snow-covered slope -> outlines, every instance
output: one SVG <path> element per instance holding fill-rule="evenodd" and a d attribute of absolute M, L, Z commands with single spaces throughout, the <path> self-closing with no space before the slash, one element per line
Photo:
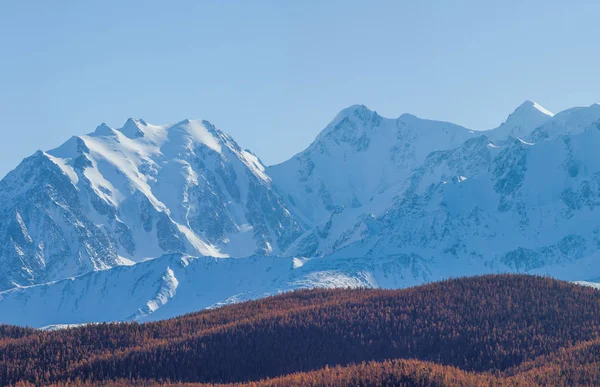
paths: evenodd
<path fill-rule="evenodd" d="M 40 327 L 63 324 L 115 321 L 145 321 L 162 319 L 210 307 L 266 296 L 293 289 L 315 287 L 373 287 L 400 288 L 430 280 L 424 264 L 418 257 L 402 256 L 378 260 L 360 258 L 342 259 L 317 258 L 312 259 L 270 256 L 256 256 L 248 258 L 230 258 L 220 259 L 208 257 L 193 258 L 176 253 L 132 266 L 118 267 L 48 284 L 8 290 L 0 293 L 0 323 L 4 323 Z"/>
<path fill-rule="evenodd" d="M 177 252 L 218 257 L 273 253 L 284 250 L 303 230 L 271 187 L 271 181 L 259 159 L 251 153 L 240 148 L 233 139 L 207 122 L 186 120 L 173 125 L 159 126 L 150 125 L 143 121 L 130 119 L 122 128 L 115 130 L 102 123 L 93 134 L 72 138 L 60 147 L 48 152 L 39 152 L 24 161 L 0 183 L 0 215 L 4 221 L 0 224 L 0 289 L 49 281 L 124 264 L 130 264 L 171 252 Z"/>
<path fill-rule="evenodd" d="M 404 182 L 412 170 L 422 163 L 431 151 L 456 147 L 476 134 L 465 128 L 449 123 L 421 119 L 409 114 L 405 114 L 396 119 L 384 118 L 362 105 L 356 105 L 343 110 L 320 134 L 314 142 L 305 150 L 284 163 L 268 168 L 268 172 L 288 203 L 307 223 L 314 224 L 326 221 L 330 214 L 345 208 L 359 208 L 369 204 L 374 196 Z"/>
<path fill-rule="evenodd" d="M 501 144 L 516 134 L 528 139 L 535 130 L 553 119 L 553 114 L 535 102 L 525 100 L 497 129 L 481 132 L 475 132 L 452 124 L 422 119 L 406 114 L 395 120 L 382 118 L 363 106 L 353 106 L 341 112 L 331 124 L 327 126 L 308 149 L 286 162 L 268 169 L 277 187 L 287 201 L 289 207 L 301 215 L 311 227 L 289 247 L 287 254 L 321 256 L 334 253 L 343 246 L 361 239 L 362 224 L 385 214 L 392 206 L 395 200 L 411 187 L 413 175 L 423 164 L 432 152 L 451 150 L 463 145 L 464 153 L 455 155 L 454 164 L 479 164 L 478 155 L 472 153 L 471 148 L 479 143 L 478 137 L 484 135 L 490 140 L 483 140 L 487 148 L 488 143 Z M 368 145 L 358 151 L 355 145 L 363 142 Z"/>
<path fill-rule="evenodd" d="M 303 288 L 354 288 L 358 287 L 403 288 L 454 276 L 470 275 L 503 271 L 503 269 L 480 266 L 461 267 L 450 262 L 440 267 L 438 262 L 413 254 L 400 254 L 374 259 L 370 257 L 353 258 L 349 257 L 301 258 L 271 256 L 256 256 L 245 258 L 190 257 L 179 254 L 172 254 L 131 266 L 123 266 L 103 271 L 92 272 L 82 276 L 45 284 L 8 290 L 0 293 L 0 323 L 23 325 L 40 328 L 54 329 L 96 322 L 125 321 L 152 321 L 169 318 L 187 313 L 276 294 L 286 291 Z M 560 268 L 551 272 L 556 278 L 573 279 Z"/>
<path fill-rule="evenodd" d="M 450 272 L 455 268 L 462 274 L 484 271 L 531 272 L 551 275 L 570 280 L 600 277 L 600 225 L 597 220 L 600 216 L 600 157 L 596 151 L 600 146 L 600 129 L 590 128 L 582 133 L 561 136 L 534 144 L 513 138 L 505 141 L 502 146 L 491 144 L 485 136 L 469 140 L 457 149 L 432 153 L 421 167 L 411 176 L 409 188 L 396 198 L 393 205 L 379 216 L 366 216 L 347 228 L 347 232 L 321 239 L 319 246 L 321 253 L 337 256 L 364 256 L 376 259 L 397 254 L 416 254 L 431 262 L 435 270 Z"/>
<path fill-rule="evenodd" d="M 560 135 L 581 133 L 591 127 L 600 127 L 600 104 L 593 104 L 588 107 L 577 107 L 565 110 L 555 115 L 553 118 L 534 130 L 529 139 L 534 142 L 540 141 L 546 139 L 550 139 Z"/>
<path fill-rule="evenodd" d="M 513 113 L 508 116 L 507 120 L 498 127 L 489 131 L 483 133 L 493 142 L 501 141 L 509 137 L 522 138 L 520 139 L 529 140 L 533 131 L 548 122 L 554 115 L 554 114 L 535 102 L 531 101 L 524 101 Z"/>

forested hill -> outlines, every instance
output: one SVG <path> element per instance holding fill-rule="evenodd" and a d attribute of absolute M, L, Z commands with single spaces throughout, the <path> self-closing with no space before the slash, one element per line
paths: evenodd
<path fill-rule="evenodd" d="M 0 327 L 0 385 L 137 385 L 141 386 L 182 385 L 177 383 L 247 383 L 253 385 L 344 385 L 360 383 L 367 385 L 530 385 L 535 384 L 600 385 L 600 294 L 597 290 L 547 278 L 518 275 L 495 275 L 450 280 L 402 290 L 305 290 L 192 314 L 169 320 L 144 324 L 127 323 L 98 325 L 48 332 L 6 327 Z"/>

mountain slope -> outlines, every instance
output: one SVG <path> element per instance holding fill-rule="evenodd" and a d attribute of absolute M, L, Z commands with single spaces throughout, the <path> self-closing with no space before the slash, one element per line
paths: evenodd
<path fill-rule="evenodd" d="M 534 130 L 546 123 L 554 116 L 554 114 L 535 102 L 531 101 L 524 101 L 513 113 L 508 116 L 507 120 L 498 127 L 489 131 L 482 132 L 493 142 L 504 140 L 509 137 L 522 138 L 520 139 L 529 140 Z"/>
<path fill-rule="evenodd" d="M 461 146 L 468 147 L 478 142 L 477 138 L 484 134 L 490 141 L 500 145 L 513 136 L 529 138 L 535 130 L 553 118 L 553 114 L 534 102 L 525 101 L 497 129 L 481 132 L 475 132 L 453 124 L 421 119 L 406 113 L 395 120 L 383 118 L 363 106 L 354 106 L 344 110 L 325 128 L 310 147 L 286 162 L 269 168 L 268 173 L 272 176 L 276 186 L 290 207 L 312 227 L 287 250 L 288 255 L 324 255 L 332 253 L 351 240 L 356 240 L 357 226 L 360 222 L 382 215 L 392 207 L 395 200 L 411 187 L 411 177 L 425 162 L 432 152 L 449 151 Z M 477 155 L 464 154 L 454 163 L 477 163 Z M 323 246 L 323 239 L 332 241 L 329 246 Z"/>
<path fill-rule="evenodd" d="M 534 270 L 568 279 L 594 278 L 600 275 L 597 265 L 600 232 L 595 221 L 598 216 L 600 161 L 595 150 L 600 144 L 600 131 L 594 127 L 582 133 L 564 136 L 533 145 L 514 139 L 501 147 L 490 145 L 484 136 L 474 144 L 467 143 L 454 151 L 433 153 L 423 166 L 413 176 L 411 186 L 384 215 L 354 226 L 361 239 L 335 251 L 336 255 L 352 254 L 376 257 L 399 253 L 412 253 L 436 260 L 435 267 L 444 271 L 444 262 L 460 262 L 460 267 L 468 273 L 469 268 L 483 265 L 489 269 L 512 271 Z M 467 153 L 471 156 L 466 160 L 461 156 Z"/>
<path fill-rule="evenodd" d="M 598 128 L 600 124 L 600 104 L 593 104 L 588 107 L 576 107 L 560 112 L 554 116 L 543 125 L 537 128 L 532 132 L 530 140 L 536 142 L 541 140 L 554 138 L 561 135 L 568 134 L 575 134 L 580 133 L 592 127 Z"/>
<path fill-rule="evenodd" d="M 313 143 L 305 150 L 284 163 L 268 168 L 268 173 L 291 207 L 310 224 L 319 223 L 326 220 L 330 213 L 346 208 L 358 208 L 368 205 L 374 196 L 404 182 L 411 170 L 423 162 L 429 153 L 434 150 L 454 148 L 475 135 L 472 131 L 454 124 L 421 119 L 406 113 L 397 119 L 384 118 L 362 105 L 356 105 L 343 110 L 319 135 Z"/>
<path fill-rule="evenodd" d="M 319 287 L 325 288 L 368 287 L 401 288 L 426 282 L 430 280 L 426 263 L 417 257 L 401 256 L 378 260 L 360 258 L 326 259 L 322 258 L 310 259 L 270 256 L 257 256 L 246 258 L 232 258 L 192 257 L 172 254 L 131 266 L 117 267 L 51 283 L 0 292 L 0 323 L 43 327 L 53 325 L 119 321 L 152 321 L 169 318 L 194 311 L 272 295 L 295 289 Z"/>
<path fill-rule="evenodd" d="M 433 277 L 476 274 L 488 271 L 528 272 L 533 270 L 571 280 L 591 278 L 600 276 L 596 263 L 599 248 L 598 237 L 600 232 L 594 220 L 598 215 L 600 160 L 594 150 L 600 145 L 600 132 L 594 122 L 600 122 L 600 110 L 596 119 L 592 118 L 595 108 L 581 109 L 582 117 L 569 113 L 571 122 L 582 122 L 584 126 L 531 143 L 512 137 L 492 143 L 487 132 L 467 140 L 457 148 L 432 152 L 418 168 L 413 169 L 404 186 L 376 197 L 371 205 L 361 209 L 343 209 L 333 213 L 328 219 L 307 232 L 289 248 L 288 253 L 302 255 L 366 256 L 376 259 L 397 254 L 415 254 L 428 262 Z M 559 113 L 537 128 L 529 127 L 532 134 L 546 132 L 563 122 L 563 113 Z"/>
<path fill-rule="evenodd" d="M 102 123 L 91 135 L 74 137 L 58 148 L 45 153 L 40 151 L 22 163 L 0 183 L 0 213 L 6 221 L 0 227 L 0 289 L 45 282 L 153 258 L 169 252 L 177 252 L 215 256 L 247 256 L 255 253 L 268 254 L 283 250 L 302 232 L 302 227 L 295 219 L 275 192 L 260 160 L 250 152 L 242 150 L 230 137 L 207 122 L 186 120 L 173 125 L 159 126 L 150 125 L 143 121 L 129 119 L 122 128 L 115 130 Z"/>

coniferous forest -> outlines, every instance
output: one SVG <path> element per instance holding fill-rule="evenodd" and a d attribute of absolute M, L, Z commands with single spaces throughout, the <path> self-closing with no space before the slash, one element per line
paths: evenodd
<path fill-rule="evenodd" d="M 42 331 L 0 325 L 0 386 L 186 386 L 236 384 L 254 386 L 340 386 L 351 385 L 374 386 L 409 386 L 600 385 L 600 291 L 548 278 L 519 275 L 491 275 L 450 280 L 402 290 L 303 290 L 263 299 L 200 312 L 164 321 L 143 324 L 129 323 L 102 324 L 55 331 Z"/>

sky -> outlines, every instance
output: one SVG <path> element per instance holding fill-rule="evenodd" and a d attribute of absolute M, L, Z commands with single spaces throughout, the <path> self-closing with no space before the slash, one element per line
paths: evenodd
<path fill-rule="evenodd" d="M 352 104 L 364 104 L 386 117 L 397 117 L 406 112 L 425 118 L 449 121 L 477 130 L 497 127 L 523 100 L 534 100 L 555 113 L 573 106 L 585 106 L 600 101 L 600 78 L 599 73 L 600 1 L 504 1 L 490 2 L 457 0 L 387 1 L 380 0 L 226 1 L 112 1 L 0 1 L 0 177 L 38 149 L 47 150 L 56 147 L 72 136 L 92 132 L 102 121 L 118 129 L 128 117 L 141 118 L 152 124 L 166 124 L 189 119 L 206 119 L 235 138 L 240 145 L 255 152 L 268 165 L 282 162 L 305 148 L 340 110 Z"/>

